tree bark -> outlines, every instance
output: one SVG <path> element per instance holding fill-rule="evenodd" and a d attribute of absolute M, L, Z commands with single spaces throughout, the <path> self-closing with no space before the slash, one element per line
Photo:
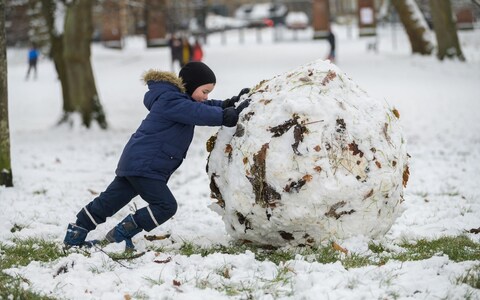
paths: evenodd
<path fill-rule="evenodd" d="M 430 0 L 430 4 L 432 16 L 433 25 L 438 45 L 437 56 L 439 60 L 443 60 L 445 57 L 450 58 L 458 57 L 460 61 L 465 61 L 465 58 L 462 52 L 457 33 L 455 21 L 453 19 L 453 15 L 450 0 Z"/>
<path fill-rule="evenodd" d="M 412 50 L 412 53 L 418 53 L 424 55 L 430 55 L 432 52 L 433 46 L 430 42 L 426 37 L 426 34 L 429 30 L 426 22 L 422 22 L 417 19 L 424 17 L 419 13 L 420 11 L 416 3 L 412 0 L 393 0 L 392 3 L 397 12 L 409 38 Z"/>
<path fill-rule="evenodd" d="M 13 187 L 13 180 L 11 164 L 10 149 L 9 120 L 8 122 L 8 104 L 7 67 L 6 44 L 5 17 L 5 1 L 0 1 L 0 186 L 3 185 L 9 187 Z"/>
<path fill-rule="evenodd" d="M 93 31 L 92 20 L 92 14 L 93 0 L 81 0 L 69 5 L 66 12 L 63 50 L 64 58 L 67 66 L 66 70 L 69 90 L 69 96 L 76 111 L 80 112 L 83 124 L 89 128 L 93 120 L 97 121 L 101 128 L 106 129 L 107 125 L 104 112 L 98 96 L 91 64 L 90 59 L 91 54 L 90 49 L 91 39 Z"/>
<path fill-rule="evenodd" d="M 100 102 L 96 87 L 90 59 L 91 54 L 90 50 L 91 38 L 93 30 L 92 13 L 93 0 L 77 0 L 71 1 L 41 0 L 42 4 L 42 12 L 48 28 L 51 44 L 50 55 L 54 62 L 57 73 L 62 86 L 63 102 L 63 115 L 58 123 L 73 123 L 72 116 L 76 112 L 80 113 L 82 120 L 82 124 L 89 128 L 94 120 L 97 122 L 101 128 L 105 129 L 108 127 L 103 108 Z M 55 20 L 57 5 L 61 5 L 60 3 L 66 7 L 66 12 L 64 26 L 64 33 L 58 33 L 55 27 Z"/>
<path fill-rule="evenodd" d="M 55 16 L 56 4 L 55 0 L 41 0 L 42 12 L 49 33 L 50 41 L 50 51 L 49 55 L 52 59 L 62 87 L 63 107 L 64 115 L 58 123 L 61 123 L 67 120 L 69 115 L 74 112 L 74 108 L 68 92 L 69 89 L 66 71 L 66 65 L 63 56 L 63 33 L 58 33 L 55 27 Z"/>

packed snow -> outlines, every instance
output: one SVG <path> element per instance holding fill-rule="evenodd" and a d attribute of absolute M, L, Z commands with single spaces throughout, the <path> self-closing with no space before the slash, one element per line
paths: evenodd
<path fill-rule="evenodd" d="M 160 235 L 171 233 L 171 238 L 161 241 L 146 241 L 141 233 L 133 239 L 140 252 L 150 246 L 164 246 L 165 252 L 150 251 L 139 258 L 118 263 L 113 261 L 103 252 L 93 249 L 90 256 L 74 253 L 50 263 L 33 262 L 26 266 L 4 270 L 11 275 L 17 274 L 25 278 L 24 287 L 45 295 L 63 299 L 248 299 L 391 299 L 449 299 L 480 298 L 478 290 L 455 280 L 479 262 L 468 261 L 457 263 L 441 254 L 425 260 L 406 262 L 389 261 L 385 265 L 346 269 L 339 263 L 321 264 L 301 255 L 280 265 L 256 259 L 251 251 L 236 255 L 219 254 L 183 256 L 174 251 L 185 241 L 201 246 L 226 245 L 233 240 L 227 233 L 222 218 L 208 207 L 217 200 L 210 198 L 209 178 L 205 170 L 207 159 L 206 142 L 219 128 L 198 128 L 185 162 L 170 179 L 169 185 L 179 204 L 176 216 L 150 233 Z M 408 144 L 410 177 L 404 196 L 405 210 L 385 235 L 376 240 L 392 248 L 402 241 L 413 241 L 420 238 L 431 239 L 446 235 L 459 235 L 480 226 L 480 194 L 478 187 L 480 168 L 480 134 L 478 86 L 480 79 L 480 31 L 460 32 L 460 39 L 467 62 L 449 61 L 440 62 L 434 57 L 411 55 L 407 38 L 401 28 L 383 27 L 378 30 L 378 52 L 368 52 L 367 45 L 372 40 L 356 38 L 356 28 L 333 27 L 337 40 L 337 66 L 370 95 L 384 100 L 400 112 L 400 122 Z M 104 48 L 100 45 L 92 45 L 92 60 L 98 91 L 110 125 L 109 130 L 59 127 L 54 126 L 62 111 L 61 89 L 52 62 L 45 58 L 40 61 L 38 79 L 25 81 L 27 49 L 8 49 L 9 107 L 14 188 L 0 188 L 0 242 L 9 244 L 16 238 L 36 237 L 62 243 L 67 224 L 75 220 L 75 214 L 113 180 L 115 167 L 124 145 L 146 114 L 142 101 L 146 88 L 140 81 L 141 72 L 151 68 L 170 70 L 169 50 L 164 48 L 146 49 L 142 38 L 130 38 L 122 51 Z M 242 38 L 235 30 L 225 35 L 212 35 L 205 47 L 205 61 L 217 74 L 217 86 L 210 97 L 217 99 L 231 97 L 243 89 L 328 55 L 327 41 L 311 40 L 312 30 L 294 33 L 267 28 L 260 37 L 255 30 L 247 30 Z M 146 205 L 140 198 L 135 198 L 132 203 L 89 234 L 89 238 L 101 238 L 132 209 Z M 352 253 L 368 254 L 368 237 L 356 236 L 337 242 Z M 104 251 L 123 251 L 123 244 L 110 244 Z M 479 235 L 466 233 L 470 238 L 479 242 Z M 11 233 L 15 225 L 25 228 Z M 284 40 L 274 42 L 279 36 Z M 61 267 L 68 271 L 59 273 Z"/>
<path fill-rule="evenodd" d="M 355 236 L 378 237 L 386 233 L 400 214 L 403 200 L 403 189 L 408 180 L 408 162 L 405 139 L 398 120 L 399 112 L 382 100 L 371 97 L 336 66 L 328 61 L 316 60 L 260 83 L 252 89 L 247 96 L 251 104 L 245 109 L 235 130 L 228 128 L 221 128 L 211 141 L 214 146 L 208 161 L 208 173 L 211 179 L 212 196 L 218 200 L 214 208 L 223 218 L 227 232 L 238 240 L 246 240 L 265 245 L 318 245 L 334 238 L 342 239 Z"/>

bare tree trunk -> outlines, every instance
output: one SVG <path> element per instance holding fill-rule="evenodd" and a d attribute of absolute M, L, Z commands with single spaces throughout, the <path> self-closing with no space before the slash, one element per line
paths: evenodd
<path fill-rule="evenodd" d="M 63 116 L 58 123 L 68 123 L 72 121 L 72 114 L 78 112 L 81 114 L 83 126 L 90 127 L 93 121 L 97 122 L 101 128 L 106 129 L 107 125 L 106 118 L 98 96 L 90 60 L 91 53 L 90 50 L 91 38 L 93 30 L 92 13 L 93 0 L 77 0 L 71 1 L 41 0 L 42 4 L 42 12 L 48 28 L 51 42 L 50 55 L 54 61 L 55 67 L 61 83 L 63 98 Z M 64 5 L 66 9 L 64 28 L 64 33 L 58 33 L 55 27 L 55 20 L 57 5 Z"/>
<path fill-rule="evenodd" d="M 445 57 L 450 58 L 458 57 L 460 61 L 465 61 L 465 58 L 462 52 L 457 34 L 456 25 L 453 19 L 453 15 L 450 0 L 430 0 L 430 4 L 434 29 L 437 40 L 438 48 L 437 56 L 439 60 L 443 60 Z"/>
<path fill-rule="evenodd" d="M 101 128 L 107 128 L 107 124 L 102 106 L 99 99 L 90 61 L 90 45 L 93 31 L 92 20 L 92 14 L 93 0 L 83 0 L 75 2 L 67 8 L 67 13 L 65 17 L 65 32 L 63 38 L 63 56 L 68 67 L 67 69 L 68 91 L 74 107 L 82 116 L 82 123 L 89 128 L 93 120 L 97 121 Z"/>
<path fill-rule="evenodd" d="M 74 107 L 70 98 L 68 91 L 69 90 L 67 77 L 66 72 L 66 65 L 63 56 L 63 33 L 58 33 L 55 27 L 55 20 L 56 0 L 41 0 L 42 6 L 42 12 L 50 37 L 50 56 L 53 60 L 55 68 L 60 80 L 62 89 L 64 115 L 59 122 L 60 123 L 67 121 L 70 114 L 74 112 Z"/>
<path fill-rule="evenodd" d="M 412 53 L 418 53 L 424 55 L 430 55 L 432 52 L 433 46 L 430 42 L 426 36 L 429 30 L 429 29 L 425 22 L 421 22 L 421 20 L 424 20 L 416 3 L 412 0 L 392 0 L 392 3 L 399 15 L 401 21 L 406 31 L 409 38 L 412 49 Z"/>
<path fill-rule="evenodd" d="M 67 76 L 70 98 L 76 111 L 80 112 L 84 126 L 90 127 L 93 120 L 97 121 L 101 128 L 108 128 L 102 106 L 100 103 L 96 87 L 90 59 L 91 54 L 90 49 L 91 39 L 93 31 L 92 20 L 92 14 L 93 0 L 82 0 L 75 2 L 71 5 L 67 7 L 67 11 L 65 19 L 64 45 L 64 58 L 67 65 Z"/>
<path fill-rule="evenodd" d="M 9 187 L 13 187 L 13 179 L 11 166 L 10 147 L 9 122 L 8 119 L 8 106 L 7 73 L 6 39 L 5 24 L 5 1 L 0 0 L 0 186 L 3 185 Z"/>

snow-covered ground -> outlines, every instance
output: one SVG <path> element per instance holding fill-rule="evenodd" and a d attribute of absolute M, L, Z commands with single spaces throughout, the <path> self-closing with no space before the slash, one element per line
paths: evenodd
<path fill-rule="evenodd" d="M 367 51 L 368 39 L 357 39 L 355 30 L 336 26 L 338 67 L 372 96 L 383 99 L 399 110 L 410 159 L 410 178 L 405 194 L 405 211 L 381 242 L 387 245 L 422 238 L 431 239 L 446 235 L 458 235 L 480 226 L 480 123 L 478 119 L 480 75 L 480 31 L 460 32 L 460 39 L 467 62 L 449 61 L 440 62 L 434 57 L 413 56 L 402 28 L 383 27 L 379 33 L 378 53 Z M 61 243 L 68 223 L 75 221 L 75 214 L 113 179 L 116 164 L 125 143 L 147 113 L 141 101 L 146 88 L 140 81 L 141 73 L 150 68 L 170 70 L 169 49 L 146 49 L 142 38 L 131 38 L 123 51 L 106 49 L 99 45 L 92 46 L 92 59 L 98 91 L 110 125 L 110 130 L 54 127 L 62 111 L 61 90 L 52 62 L 46 59 L 39 61 L 39 79 L 26 81 L 26 49 L 8 49 L 8 65 L 9 105 L 14 188 L 0 188 L 0 242 L 9 244 L 13 238 L 41 237 Z M 215 254 L 205 257 L 149 252 L 137 259 L 124 262 L 130 269 L 112 261 L 103 252 L 95 251 L 88 257 L 76 253 L 50 263 L 33 262 L 27 266 L 8 270 L 9 274 L 20 274 L 27 279 L 32 290 L 59 298 L 74 299 L 122 299 L 127 297 L 157 299 L 246 299 L 249 294 L 255 299 L 389 299 L 393 298 L 436 299 L 463 299 L 467 294 L 478 300 L 480 292 L 464 284 L 457 284 L 455 279 L 478 262 L 453 262 L 446 256 L 438 256 L 425 260 L 404 263 L 391 261 L 381 267 L 371 266 L 346 270 L 340 263 L 320 264 L 300 256 L 279 266 L 267 261 L 256 261 L 252 252 L 237 255 Z M 212 35 L 205 49 L 205 61 L 217 74 L 217 86 L 211 96 L 219 100 L 237 94 L 239 90 L 328 55 L 327 41 L 309 39 L 313 32 L 283 33 L 283 42 L 273 42 L 274 33 L 268 29 L 263 32 L 261 44 L 255 31 L 246 31 L 244 44 L 236 32 Z M 150 242 L 138 235 L 134 240 L 139 251 L 153 244 L 175 247 L 185 241 L 205 246 L 230 242 L 220 217 L 207 207 L 211 203 L 208 177 L 205 171 L 206 157 L 205 141 L 218 129 L 197 127 L 194 140 L 184 164 L 171 178 L 169 185 L 179 204 L 177 215 L 150 234 L 172 233 L 170 240 Z M 88 238 L 101 238 L 136 205 L 146 205 L 139 197 L 90 234 Z M 366 254 L 369 240 L 359 237 L 338 242 L 350 251 Z M 124 245 L 108 245 L 106 251 L 120 251 Z M 9 230 L 16 224 L 26 228 L 13 233 Z M 68 266 L 68 272 L 56 275 L 60 266 Z M 479 235 L 468 234 L 474 241 L 480 241 Z M 172 261 L 160 264 L 153 261 L 168 259 Z M 240 291 L 236 296 L 228 296 L 230 291 Z"/>

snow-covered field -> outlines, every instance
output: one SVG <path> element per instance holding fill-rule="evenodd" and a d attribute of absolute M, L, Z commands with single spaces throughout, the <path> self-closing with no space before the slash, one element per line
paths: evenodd
<path fill-rule="evenodd" d="M 247 299 L 250 294 L 255 299 L 463 299 L 467 296 L 480 300 L 480 292 L 465 284 L 457 284 L 455 279 L 478 262 L 455 262 L 440 254 L 430 259 L 403 263 L 390 260 L 386 265 L 346 269 L 339 263 L 321 264 L 300 256 L 279 266 L 269 261 L 258 261 L 250 251 L 240 255 L 214 254 L 204 257 L 197 255 L 185 256 L 169 251 L 184 241 L 203 246 L 227 245 L 230 241 L 221 218 L 207 207 L 211 203 L 208 177 L 205 171 L 207 155 L 204 142 L 218 129 L 197 127 L 194 140 L 184 164 L 171 178 L 169 185 L 179 204 L 176 216 L 149 234 L 172 234 L 169 240 L 149 242 L 139 235 L 133 240 L 140 251 L 153 244 L 167 247 L 164 253 L 148 252 L 140 258 L 123 262 L 129 269 L 113 261 L 100 251 L 93 251 L 90 257 L 75 253 L 51 263 L 32 262 L 28 266 L 6 270 L 10 275 L 19 274 L 29 280 L 25 287 L 46 295 L 64 299 L 125 299 L 129 297 L 155 299 Z M 62 111 L 61 90 L 52 62 L 46 59 L 39 61 L 39 79 L 26 81 L 26 49 L 8 49 L 9 107 L 14 188 L 0 188 L 0 242 L 7 244 L 14 238 L 41 237 L 61 244 L 68 223 L 75 221 L 75 214 L 113 179 L 116 164 L 125 143 L 147 113 L 142 101 L 146 88 L 140 81 L 141 73 L 150 68 L 170 70 L 169 49 L 146 49 L 142 38 L 130 38 L 122 51 L 106 49 L 99 45 L 92 46 L 92 59 L 98 91 L 110 126 L 110 130 L 54 127 Z M 402 29 L 382 28 L 379 33 L 379 53 L 366 51 L 369 40 L 349 36 L 346 28 L 337 27 L 337 66 L 371 95 L 383 99 L 399 110 L 410 159 L 410 179 L 405 192 L 405 211 L 381 241 L 386 246 L 422 238 L 431 239 L 446 235 L 459 235 L 480 226 L 480 120 L 480 31 L 460 32 L 460 39 L 467 62 L 449 61 L 440 62 L 434 57 L 413 56 Z M 310 31 L 296 35 L 285 33 L 283 42 L 273 42 L 273 32 L 265 31 L 260 44 L 255 32 L 246 32 L 244 44 L 240 44 L 237 32 L 228 33 L 225 45 L 220 35 L 212 35 L 205 49 L 205 61 L 217 74 L 217 87 L 210 96 L 219 100 L 237 94 L 239 90 L 327 55 L 328 42 L 309 40 Z M 88 238 L 101 238 L 136 205 L 146 205 L 139 197 L 90 234 Z M 353 253 L 368 254 L 368 238 L 358 237 L 337 242 Z M 121 251 L 124 245 L 113 244 L 106 247 L 105 251 Z M 68 266 L 68 272 L 56 275 L 60 266 Z M 11 233 L 15 224 L 25 229 Z M 479 235 L 467 234 L 479 243 Z M 168 259 L 172 261 L 160 264 L 153 261 Z M 229 291 L 240 291 L 231 297 Z"/>

